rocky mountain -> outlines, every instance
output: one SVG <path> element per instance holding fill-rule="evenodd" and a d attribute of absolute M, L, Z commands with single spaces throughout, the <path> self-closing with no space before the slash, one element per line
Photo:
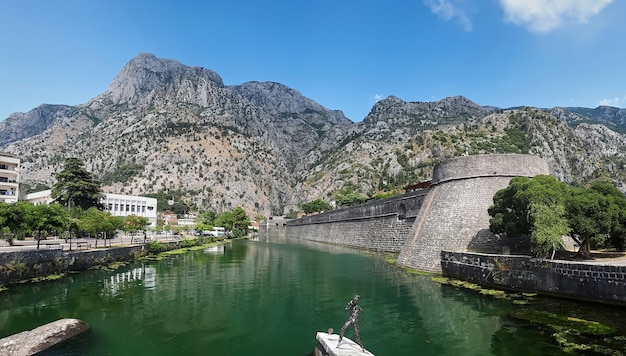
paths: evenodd
<path fill-rule="evenodd" d="M 157 58 L 150 54 L 140 54 L 127 63 L 104 93 L 79 106 L 42 105 L 26 113 L 16 113 L 0 123 L 0 144 L 4 150 L 20 155 L 22 162 L 22 181 L 30 185 L 51 185 L 65 158 L 72 156 L 82 158 L 87 169 L 103 182 L 105 191 L 130 194 L 167 193 L 199 209 L 229 210 L 240 204 L 252 216 L 284 213 L 303 202 L 318 198 L 329 200 L 338 190 L 351 191 L 371 196 L 378 192 L 399 190 L 406 185 L 430 179 L 433 165 L 441 160 L 458 155 L 499 152 L 531 153 L 546 158 L 556 176 L 567 182 L 581 182 L 595 178 L 610 179 L 624 190 L 626 180 L 625 171 L 626 137 L 620 133 L 624 123 L 624 110 L 615 108 L 556 108 L 549 110 L 533 108 L 504 109 L 480 106 L 461 96 L 430 102 L 407 102 L 392 96 L 377 102 L 363 122 L 353 123 L 340 111 L 327 109 L 293 89 L 274 82 L 251 82 L 226 87 L 218 74 L 205 68 L 185 66 L 177 61 Z"/>

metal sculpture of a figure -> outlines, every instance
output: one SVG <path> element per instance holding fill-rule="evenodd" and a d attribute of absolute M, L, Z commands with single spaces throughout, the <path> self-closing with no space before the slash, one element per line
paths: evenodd
<path fill-rule="evenodd" d="M 358 304 L 359 295 L 355 295 L 348 303 L 345 309 L 349 312 L 348 320 L 345 322 L 340 331 L 338 344 L 337 347 L 338 347 L 342 340 L 344 335 L 345 330 L 351 325 L 353 325 L 356 342 L 361 346 L 362 352 L 364 349 L 360 338 L 359 331 L 358 316 L 360 312 L 363 312 L 363 310 Z"/>

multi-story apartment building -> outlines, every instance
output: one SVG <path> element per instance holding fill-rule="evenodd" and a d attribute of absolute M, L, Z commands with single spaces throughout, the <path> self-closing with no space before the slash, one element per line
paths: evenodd
<path fill-rule="evenodd" d="M 18 201 L 19 189 L 19 175 L 20 159 L 15 155 L 0 151 L 0 202 L 14 203 Z"/>

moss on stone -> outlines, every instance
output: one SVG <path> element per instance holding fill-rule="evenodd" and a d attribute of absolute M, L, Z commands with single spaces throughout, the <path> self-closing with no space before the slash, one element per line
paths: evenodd
<path fill-rule="evenodd" d="M 32 278 L 21 282 L 20 283 L 34 282 L 49 281 L 58 280 L 65 276 L 65 273 L 58 273 L 60 274 L 55 274 L 39 277 Z"/>
<path fill-rule="evenodd" d="M 505 291 L 499 290 L 489 289 L 485 289 L 481 288 L 479 292 L 480 292 L 480 294 L 492 296 L 498 298 L 503 298 L 501 299 L 507 298 L 509 297 Z"/>
<path fill-rule="evenodd" d="M 117 261 L 119 262 L 114 262 L 109 264 L 103 265 L 97 265 L 92 268 L 94 269 L 98 269 L 106 271 L 114 271 L 120 268 L 121 267 L 125 266 L 129 263 L 122 261 Z"/>
<path fill-rule="evenodd" d="M 603 324 L 595 321 L 591 321 L 578 318 L 561 315 L 545 311 L 526 309 L 522 309 L 511 312 L 511 316 L 520 319 L 529 321 L 533 323 L 547 325 L 553 327 L 553 328 L 573 330 L 588 335 L 595 335 L 599 336 L 612 334 L 616 332 L 615 327 L 607 324 Z"/>
<path fill-rule="evenodd" d="M 424 275 L 431 275 L 432 273 L 427 272 L 415 269 L 402 269 L 406 272 L 411 274 Z"/>
<path fill-rule="evenodd" d="M 195 246 L 186 247 L 178 249 L 163 252 L 163 253 L 160 254 L 165 256 L 169 255 L 177 255 L 186 253 L 190 251 L 201 250 L 211 247 L 222 245 L 225 243 L 223 242 L 213 242 L 211 243 Z"/>
<path fill-rule="evenodd" d="M 432 280 L 438 283 L 443 284 L 450 285 L 456 287 L 473 290 L 477 290 L 478 291 L 483 290 L 483 288 L 477 284 L 465 281 L 454 279 L 443 277 L 433 277 Z"/>

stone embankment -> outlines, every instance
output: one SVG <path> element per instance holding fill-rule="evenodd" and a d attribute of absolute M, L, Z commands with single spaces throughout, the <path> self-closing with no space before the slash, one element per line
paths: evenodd
<path fill-rule="evenodd" d="M 30 249 L 26 250 L 15 249 L 15 251 L 6 252 L 0 252 L 0 285 L 6 285 L 15 283 L 25 280 L 73 271 L 85 270 L 100 265 L 105 265 L 117 262 L 131 261 L 146 254 L 145 244 L 128 246 L 118 246 L 85 250 L 64 251 L 60 249 L 44 250 L 45 249 L 34 250 Z M 163 242 L 169 250 L 178 248 L 179 241 Z"/>
<path fill-rule="evenodd" d="M 441 255 L 441 263 L 443 275 L 447 277 L 451 277 L 473 282 L 481 285 L 510 290 L 532 292 L 536 293 L 605 303 L 626 305 L 626 265 L 622 263 L 569 261 L 537 259 L 527 256 L 497 255 L 462 252 L 448 252 L 444 251 Z"/>

